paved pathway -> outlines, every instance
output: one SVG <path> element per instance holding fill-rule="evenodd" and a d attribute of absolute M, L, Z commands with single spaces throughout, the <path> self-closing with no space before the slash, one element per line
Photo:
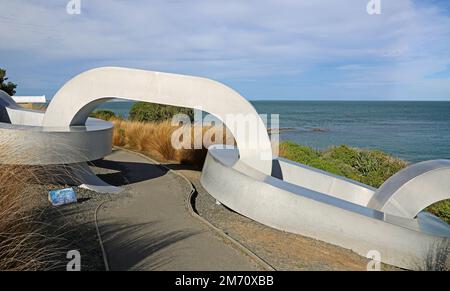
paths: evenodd
<path fill-rule="evenodd" d="M 110 270 L 257 270 L 258 266 L 250 257 L 246 255 L 227 240 L 216 234 L 211 228 L 189 213 L 186 202 L 190 191 L 189 185 L 180 177 L 153 164 L 147 159 L 135 154 L 120 150 L 115 152 L 100 162 L 98 166 L 118 171 L 99 176 L 103 179 L 115 185 L 127 184 L 127 191 L 101 207 L 98 212 L 99 227 L 104 243 L 108 259 Z"/>

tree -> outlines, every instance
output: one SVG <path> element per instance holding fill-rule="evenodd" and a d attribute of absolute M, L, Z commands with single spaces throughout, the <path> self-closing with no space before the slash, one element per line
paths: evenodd
<path fill-rule="evenodd" d="M 17 85 L 11 82 L 5 82 L 9 79 L 6 76 L 6 70 L 0 68 L 0 90 L 2 90 L 9 94 L 11 96 L 13 96 L 16 92 L 15 88 L 16 90 Z"/>
<path fill-rule="evenodd" d="M 101 119 L 108 121 L 117 118 L 116 114 L 113 111 L 109 110 L 98 110 L 96 111 L 91 113 L 90 116 L 91 117 Z"/>
<path fill-rule="evenodd" d="M 191 109 L 166 105 L 156 104 L 141 102 L 137 102 L 131 107 L 129 114 L 129 119 L 134 121 L 149 122 L 154 122 L 163 121 L 171 118 L 175 115 L 180 114 L 186 114 L 192 121 L 194 118 L 194 111 Z"/>

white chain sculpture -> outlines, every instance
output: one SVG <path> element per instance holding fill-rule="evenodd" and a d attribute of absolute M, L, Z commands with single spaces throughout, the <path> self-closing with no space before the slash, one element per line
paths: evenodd
<path fill-rule="evenodd" d="M 375 251 L 379 253 L 383 262 L 408 269 L 428 269 L 438 268 L 448 253 L 450 227 L 444 222 L 422 210 L 435 202 L 450 198 L 450 161 L 444 160 L 424 162 L 409 167 L 390 178 L 382 187 L 376 189 L 354 181 L 283 159 L 266 159 L 272 156 L 271 145 L 265 126 L 252 105 L 236 92 L 223 84 L 202 78 L 122 68 L 109 67 L 91 70 L 77 76 L 64 85 L 54 97 L 45 113 L 26 110 L 19 108 L 6 93 L 0 91 L 0 131 L 3 144 L 16 148 L 22 158 L 15 157 L 12 161 L 2 156 L 2 163 L 35 164 L 75 164 L 87 174 L 80 176 L 86 187 L 101 192 L 118 192 L 117 188 L 107 185 L 90 172 L 85 162 L 101 158 L 111 153 L 112 123 L 87 117 L 101 103 L 116 98 L 201 109 L 215 116 L 226 124 L 236 139 L 237 149 L 210 148 L 201 177 L 201 183 L 210 194 L 226 206 L 250 218 L 274 228 L 315 238 L 352 250 L 362 255 Z M 258 123 L 257 132 L 258 140 L 250 140 L 243 131 L 236 130 L 235 125 L 226 123 L 226 114 L 254 115 Z"/>

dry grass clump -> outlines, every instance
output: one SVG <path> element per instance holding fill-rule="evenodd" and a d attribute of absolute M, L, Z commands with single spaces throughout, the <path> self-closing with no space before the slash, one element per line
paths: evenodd
<path fill-rule="evenodd" d="M 55 259 L 56 253 L 52 239 L 45 235 L 44 226 L 38 222 L 37 218 L 39 214 L 34 210 L 33 205 L 37 195 L 43 193 L 44 189 L 38 186 L 39 177 L 42 173 L 42 168 L 38 167 L 11 165 L 14 155 L 13 150 L 9 152 L 9 164 L 4 164 L 0 163 L 0 270 L 5 271 L 16 271 L 47 270 L 55 268 L 58 265 Z M 8 153 L 7 145 L 0 145 L 3 154 Z"/>
<path fill-rule="evenodd" d="M 207 152 L 207 147 L 213 144 L 234 144 L 234 140 L 229 132 L 228 133 L 224 130 L 211 133 L 211 127 L 191 125 L 186 128 L 186 132 L 190 132 L 191 147 L 187 149 L 183 148 L 179 149 L 175 148 L 172 144 L 172 136 L 176 130 L 180 130 L 181 126 L 172 125 L 170 120 L 158 122 L 145 122 L 131 121 L 120 119 L 113 119 L 114 128 L 113 135 L 113 144 L 116 146 L 124 147 L 146 153 L 161 160 L 188 164 L 200 167 L 203 165 Z M 200 141 L 196 149 L 194 146 L 194 141 Z M 207 136 L 208 141 L 204 143 L 202 138 Z"/>
<path fill-rule="evenodd" d="M 36 110 L 45 111 L 47 108 L 47 104 L 37 103 L 24 103 L 22 104 L 18 104 L 22 107 L 26 109 Z"/>
<path fill-rule="evenodd" d="M 171 126 L 170 122 L 152 123 L 146 123 L 134 121 L 127 121 L 118 119 L 113 121 L 114 125 L 113 138 L 113 145 L 120 146 L 147 153 L 165 160 L 176 160 L 176 150 L 171 145 L 171 136 L 175 128 Z"/>
<path fill-rule="evenodd" d="M 192 125 L 189 129 L 191 136 L 191 141 L 192 147 L 189 149 L 182 149 L 177 151 L 178 162 L 186 164 L 194 165 L 198 168 L 202 168 L 207 154 L 208 148 L 212 145 L 218 144 L 235 145 L 235 141 L 232 135 L 229 130 L 225 127 L 219 128 L 215 128 L 211 126 L 204 126 Z M 195 149 L 195 140 L 199 143 Z"/>
<path fill-rule="evenodd" d="M 34 170 L 26 167 L 16 166 L 0 165 L 0 270 L 16 271 L 31 270 L 43 270 L 50 269 L 56 266 L 56 262 L 51 258 L 54 258 L 54 250 L 52 250 L 50 245 L 46 245 L 47 238 L 42 234 L 41 230 L 43 226 L 35 220 L 37 213 L 33 213 L 30 203 L 36 194 L 31 185 L 35 176 Z"/>

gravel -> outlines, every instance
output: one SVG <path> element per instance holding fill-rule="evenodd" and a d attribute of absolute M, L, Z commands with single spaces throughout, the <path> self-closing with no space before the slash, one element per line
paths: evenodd
<path fill-rule="evenodd" d="M 51 247 L 57 250 L 53 259 L 57 261 L 57 265 L 54 270 L 66 270 L 66 265 L 71 260 L 66 258 L 68 251 L 75 250 L 79 251 L 81 256 L 81 271 L 104 271 L 105 269 L 103 257 L 95 224 L 95 212 L 97 207 L 103 203 L 116 199 L 114 194 L 100 194 L 92 191 L 77 187 L 73 187 L 77 194 L 78 202 L 71 204 L 60 206 L 52 206 L 45 195 L 41 195 L 37 201 L 39 214 L 38 220 L 44 227 L 42 231 L 45 236 L 56 245 Z M 47 190 L 61 189 L 65 186 L 60 186 L 46 185 Z"/>
<path fill-rule="evenodd" d="M 197 192 L 194 203 L 197 213 L 218 228 L 243 245 L 267 263 L 277 270 L 291 271 L 304 270 L 332 270 L 336 271 L 355 270 L 366 270 L 368 261 L 367 259 L 349 250 L 332 245 L 321 241 L 271 228 L 245 217 L 222 205 L 217 203 L 215 199 L 202 187 L 199 181 L 201 172 L 186 169 L 179 171 L 184 175 L 193 183 L 196 188 Z M 382 270 L 400 270 L 394 267 L 386 265 L 382 265 Z"/>

